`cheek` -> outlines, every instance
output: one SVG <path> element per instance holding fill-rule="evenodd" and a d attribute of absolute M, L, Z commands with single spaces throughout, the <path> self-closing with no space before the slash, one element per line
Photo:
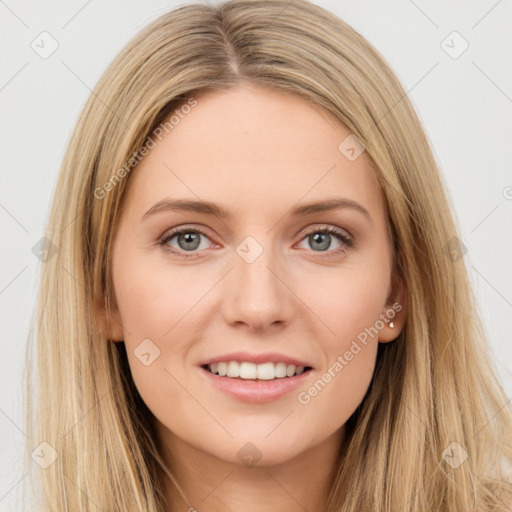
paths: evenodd
<path fill-rule="evenodd" d="M 294 291 L 309 309 L 308 317 L 312 320 L 316 318 L 318 325 L 318 333 L 322 332 L 321 339 L 324 347 L 330 355 L 342 353 L 350 348 L 351 340 L 358 339 L 363 343 L 374 344 L 378 341 L 378 332 L 383 326 L 379 321 L 388 297 L 390 276 L 385 262 L 371 262 L 364 260 L 356 263 L 344 265 L 337 269 L 319 269 L 315 271 L 314 283 L 298 274 L 293 279 L 296 284 Z"/>
<path fill-rule="evenodd" d="M 311 423 L 312 444 L 320 442 L 325 436 L 335 432 L 347 422 L 362 402 L 370 385 L 374 369 L 377 345 L 373 344 L 363 348 L 349 360 L 340 353 L 340 359 L 333 362 L 326 368 L 319 372 L 311 382 L 309 386 L 300 392 L 298 396 L 299 408 L 295 417 L 302 418 L 304 423 Z"/>
<path fill-rule="evenodd" d="M 302 415 L 306 418 L 316 418 L 320 426 L 317 433 L 323 433 L 323 431 L 333 432 L 345 423 L 361 403 L 369 387 L 374 370 L 377 350 L 377 345 L 373 344 L 346 351 L 340 350 L 338 354 L 329 364 L 326 368 L 322 368 L 315 376 L 307 387 L 300 391 L 297 398 Z"/>
<path fill-rule="evenodd" d="M 321 346 L 325 359 L 313 383 L 298 396 L 298 401 L 308 414 L 314 412 L 315 416 L 320 411 L 325 415 L 322 420 L 326 428 L 334 429 L 349 418 L 362 401 L 369 387 L 374 371 L 378 346 L 378 334 L 382 326 L 380 317 L 388 295 L 389 273 L 386 262 L 376 258 L 373 262 L 367 260 L 356 266 L 347 265 L 333 273 L 331 268 L 328 272 L 317 272 L 315 276 L 315 287 L 304 283 L 298 293 L 305 302 L 321 321 L 315 336 Z"/>
<path fill-rule="evenodd" d="M 157 339 L 173 336 L 173 328 L 187 324 L 187 312 L 197 306 L 202 297 L 207 293 L 211 277 L 201 278 L 193 267 L 175 265 L 173 269 L 163 258 L 151 258 L 135 255 L 129 260 L 120 260 L 114 273 L 114 283 L 120 311 L 124 328 L 133 342 L 146 338 Z"/>
<path fill-rule="evenodd" d="M 144 401 L 155 414 L 168 409 L 170 396 L 182 400 L 184 408 L 193 408 L 193 401 L 188 405 L 189 396 L 183 390 L 177 382 L 183 382 L 185 371 L 182 366 L 196 338 L 200 322 L 198 318 L 202 310 L 202 301 L 212 284 L 212 277 L 205 270 L 203 279 L 195 268 L 176 265 L 172 268 L 162 260 L 148 263 L 148 259 L 132 254 L 130 259 L 122 257 L 115 261 L 113 278 L 120 315 L 125 333 L 124 340 L 132 376 L 135 384 Z"/>

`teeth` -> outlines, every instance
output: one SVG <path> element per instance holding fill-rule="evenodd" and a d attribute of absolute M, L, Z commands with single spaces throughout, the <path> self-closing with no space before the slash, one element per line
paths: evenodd
<path fill-rule="evenodd" d="M 270 362 L 261 364 L 256 364 L 249 362 L 244 362 L 231 361 L 227 362 L 211 363 L 208 367 L 211 373 L 232 378 L 270 380 L 277 378 L 283 378 L 301 374 L 305 371 L 303 366 L 288 365 L 283 362 L 274 363 Z"/>

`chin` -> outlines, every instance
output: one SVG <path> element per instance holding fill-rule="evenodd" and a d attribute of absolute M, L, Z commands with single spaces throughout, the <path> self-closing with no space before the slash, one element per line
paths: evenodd
<path fill-rule="evenodd" d="M 302 445 L 299 438 L 300 434 L 294 435 L 283 429 L 280 436 L 276 431 L 269 435 L 271 429 L 264 432 L 254 431 L 255 432 L 248 431 L 241 437 L 236 436 L 227 442 L 219 442 L 220 450 L 212 455 L 226 462 L 237 464 L 241 466 L 249 467 L 258 466 L 258 467 L 278 465 L 292 460 L 309 447 Z"/>

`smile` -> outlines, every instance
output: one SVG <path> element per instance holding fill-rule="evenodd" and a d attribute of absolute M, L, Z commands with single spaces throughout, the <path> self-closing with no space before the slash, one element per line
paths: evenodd
<path fill-rule="evenodd" d="M 227 361 L 203 365 L 203 368 L 211 372 L 212 374 L 230 378 L 235 378 L 247 380 L 270 380 L 287 378 L 299 375 L 311 369 L 310 367 L 298 366 L 291 364 L 287 364 L 283 362 L 269 362 L 261 364 L 257 364 L 250 362 Z"/>

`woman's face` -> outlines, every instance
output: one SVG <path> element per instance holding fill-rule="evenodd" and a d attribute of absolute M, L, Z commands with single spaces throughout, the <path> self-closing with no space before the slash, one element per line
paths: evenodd
<path fill-rule="evenodd" d="M 173 119 L 174 128 L 160 138 L 130 176 L 125 203 L 113 246 L 113 278 L 116 302 L 114 327 L 110 339 L 124 339 L 133 379 L 145 403 L 157 419 L 158 434 L 174 449 L 184 444 L 226 462 L 272 464 L 289 460 L 327 440 L 340 439 L 341 428 L 364 398 L 374 370 L 378 343 L 394 340 L 400 330 L 405 309 L 398 313 L 403 296 L 391 295 L 391 242 L 387 235 L 385 211 L 376 180 L 364 152 L 360 156 L 348 131 L 335 123 L 320 110 L 294 96 L 260 86 L 248 85 L 196 97 L 197 104 Z M 224 368 L 233 377 L 213 375 L 201 365 L 219 359 L 224 362 L 237 361 L 245 363 Z M 295 377 L 279 377 L 294 362 L 312 368 Z M 342 199 L 346 202 L 335 208 L 321 206 Z M 182 201 L 182 207 L 166 205 L 162 201 Z M 247 379 L 234 377 L 237 367 Z M 392 330 L 385 319 L 396 324 Z M 182 235 L 171 232 L 179 227 Z"/>

